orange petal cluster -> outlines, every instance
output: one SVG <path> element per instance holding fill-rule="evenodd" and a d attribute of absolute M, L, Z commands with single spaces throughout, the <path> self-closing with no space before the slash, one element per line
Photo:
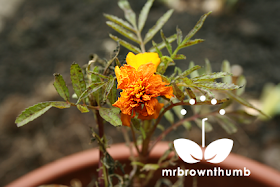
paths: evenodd
<path fill-rule="evenodd" d="M 161 75 L 155 75 L 156 67 L 158 64 L 156 65 L 152 62 L 141 64 L 141 65 L 136 68 L 131 65 L 125 65 L 120 68 L 117 65 L 115 68 L 115 72 L 117 77 L 118 83 L 118 89 L 122 89 L 121 95 L 118 99 L 113 105 L 114 106 L 120 108 L 122 113 L 121 118 L 123 125 L 130 126 L 130 121 L 138 112 L 138 118 L 143 120 L 156 119 L 158 116 L 163 104 L 159 103 L 157 99 L 158 96 L 164 96 L 167 98 L 171 98 L 173 95 L 173 90 L 171 86 L 166 86 L 169 84 L 162 81 Z"/>

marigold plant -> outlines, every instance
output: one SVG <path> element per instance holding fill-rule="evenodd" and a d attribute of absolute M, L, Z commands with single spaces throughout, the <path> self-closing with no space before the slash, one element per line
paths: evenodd
<path fill-rule="evenodd" d="M 103 14 L 108 20 L 107 25 L 129 40 L 139 45 L 138 47 L 110 33 L 110 37 L 117 42 L 118 46 L 109 60 L 103 60 L 94 54 L 90 60 L 82 69 L 76 62 L 71 65 L 70 72 L 73 88 L 75 92 L 71 98 L 68 88 L 62 76 L 58 73 L 54 74 L 54 86 L 58 93 L 65 101 L 50 101 L 37 104 L 26 109 L 17 117 L 16 123 L 19 128 L 38 117 L 53 107 L 62 109 L 74 106 L 83 113 L 93 111 L 99 133 L 91 129 L 94 139 L 98 143 L 100 151 L 100 160 L 98 173 L 95 179 L 98 186 L 112 186 L 114 177 L 118 178 L 118 186 L 129 186 L 133 184 L 143 186 L 148 184 L 154 172 L 161 167 L 166 167 L 178 159 L 175 153 L 172 158 L 167 159 L 167 155 L 174 150 L 172 145 L 157 163 L 147 163 L 151 151 L 157 142 L 161 141 L 174 129 L 182 124 L 188 131 L 191 127 L 190 121 L 194 121 L 200 128 L 202 118 L 209 115 L 213 116 L 213 123 L 217 122 L 230 134 L 237 131 L 234 121 L 242 122 L 242 119 L 252 120 L 252 116 L 243 111 L 237 110 L 228 110 L 225 116 L 217 115 L 220 108 L 226 109 L 233 101 L 262 112 L 240 97 L 245 88 L 246 80 L 244 76 L 232 77 L 228 60 L 223 62 L 221 72 L 213 72 L 209 61 L 207 59 L 204 68 L 191 62 L 188 69 L 183 71 L 175 65 L 180 60 L 186 59 L 185 55 L 177 53 L 182 49 L 203 42 L 203 39 L 191 39 L 201 27 L 210 12 L 203 15 L 191 31 L 184 38 L 181 30 L 177 26 L 175 34 L 166 37 L 161 29 L 173 13 L 172 9 L 166 12 L 145 35 L 141 34 L 154 0 L 147 0 L 136 22 L 136 15 L 130 6 L 128 0 L 119 0 L 118 5 L 124 12 L 126 21 L 113 15 Z M 124 166 L 114 159 L 107 151 L 108 146 L 105 137 L 103 120 L 117 127 L 121 127 L 128 145 L 132 151 L 128 130 L 132 135 L 134 148 L 139 155 L 131 155 L 133 168 L 129 175 L 125 174 L 121 175 L 116 171 L 120 168 L 123 172 Z M 179 112 L 187 105 L 204 105 L 208 112 L 202 112 L 201 107 L 192 108 L 195 115 L 185 118 Z M 130 50 L 124 62 L 120 62 L 118 57 L 120 45 Z M 166 129 L 159 123 L 164 116 L 171 124 Z M 159 31 L 162 39 L 161 43 L 155 43 L 152 39 Z M 174 71 L 171 75 L 167 76 L 165 72 L 169 66 L 175 66 Z M 213 100 L 218 92 L 220 99 L 216 99 L 214 105 L 219 105 L 214 109 L 207 106 L 213 106 Z M 210 131 L 214 128 L 207 121 L 205 131 Z M 153 138 L 154 132 L 158 129 L 162 130 L 160 135 Z M 154 46 L 146 51 L 146 44 L 151 41 Z M 174 122 L 174 113 L 179 118 L 179 122 Z M 165 48 L 169 51 L 165 56 L 161 51 Z M 177 44 L 175 48 L 171 45 L 175 40 Z M 221 78 L 222 82 L 214 81 Z M 138 180 L 144 176 L 144 181 Z M 205 99 L 198 99 L 203 95 Z M 117 89 L 121 91 L 119 96 Z M 77 102 L 71 102 L 74 98 Z"/>

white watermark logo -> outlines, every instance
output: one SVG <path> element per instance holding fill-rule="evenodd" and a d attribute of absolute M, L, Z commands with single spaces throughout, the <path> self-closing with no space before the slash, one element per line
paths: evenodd
<path fill-rule="evenodd" d="M 184 162 L 191 163 L 195 163 L 200 162 L 203 158 L 203 152 L 200 146 L 196 143 L 188 139 L 181 138 L 179 139 L 174 140 L 174 146 L 176 151 L 179 156 Z M 209 144 L 206 148 L 204 154 L 204 158 L 207 162 L 214 163 L 219 163 L 226 159 L 230 152 L 231 152 L 233 145 L 233 140 L 225 138 L 221 139 L 219 139 Z M 205 121 L 208 119 L 203 117 L 202 122 L 202 147 L 205 147 Z"/>

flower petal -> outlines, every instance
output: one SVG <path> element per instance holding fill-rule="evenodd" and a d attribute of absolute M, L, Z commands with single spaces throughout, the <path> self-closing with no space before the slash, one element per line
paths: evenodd
<path fill-rule="evenodd" d="M 121 120 L 123 125 L 125 126 L 129 126 L 130 128 L 131 115 L 129 115 L 121 113 Z"/>
<path fill-rule="evenodd" d="M 154 64 L 156 69 L 160 62 L 160 59 L 157 53 L 152 52 L 140 53 L 136 55 L 131 52 L 129 52 L 126 58 L 127 64 L 133 66 L 136 70 L 142 65 L 150 62 Z"/>

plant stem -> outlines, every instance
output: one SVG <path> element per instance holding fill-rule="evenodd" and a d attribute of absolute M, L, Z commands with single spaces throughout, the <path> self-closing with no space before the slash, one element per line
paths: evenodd
<path fill-rule="evenodd" d="M 134 128 L 133 130 L 133 126 L 131 126 L 132 135 L 135 148 L 136 148 L 138 154 L 140 155 L 140 151 L 138 147 L 136 138 Z"/>
<path fill-rule="evenodd" d="M 141 34 L 138 30 L 139 29 L 135 29 L 137 30 L 136 32 L 137 36 L 140 41 L 140 46 L 142 53 L 145 53 L 146 52 L 145 47 L 145 45 L 142 38 Z"/>
<path fill-rule="evenodd" d="M 103 167 L 103 165 L 102 161 L 101 161 L 104 155 L 103 154 L 102 150 L 100 148 L 99 150 L 99 168 L 103 168 L 101 169 L 99 169 L 98 174 L 98 183 L 99 187 L 104 187 L 105 184 L 105 180 L 107 183 L 107 179 L 104 179 L 103 172 L 107 169 Z M 101 118 L 100 114 L 98 110 L 95 110 L 96 118 L 97 118 L 96 121 L 98 126 L 99 134 L 100 139 L 102 139 L 104 135 L 104 126 L 102 116 Z"/>

